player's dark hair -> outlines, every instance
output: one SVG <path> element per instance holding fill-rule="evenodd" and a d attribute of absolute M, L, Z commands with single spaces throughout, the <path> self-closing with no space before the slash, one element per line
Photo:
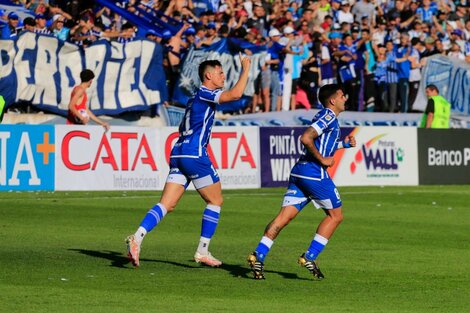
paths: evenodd
<path fill-rule="evenodd" d="M 319 93 L 319 100 L 322 105 L 326 107 L 330 98 L 335 95 L 338 90 L 341 90 L 341 87 L 337 84 L 328 84 L 330 85 L 325 85 L 320 88 Z"/>
<path fill-rule="evenodd" d="M 202 83 L 204 80 L 204 75 L 208 68 L 214 68 L 218 66 L 222 66 L 220 62 L 217 60 L 208 60 L 204 61 L 199 65 L 198 74 L 201 81 Z"/>
<path fill-rule="evenodd" d="M 82 83 L 84 82 L 88 82 L 94 78 L 95 77 L 94 73 L 90 70 L 88 69 L 84 69 L 80 74 L 80 78 Z"/>
<path fill-rule="evenodd" d="M 428 89 L 432 91 L 437 91 L 435 92 L 439 93 L 439 90 L 437 86 L 433 84 L 430 84 L 426 86 L 426 89 Z"/>

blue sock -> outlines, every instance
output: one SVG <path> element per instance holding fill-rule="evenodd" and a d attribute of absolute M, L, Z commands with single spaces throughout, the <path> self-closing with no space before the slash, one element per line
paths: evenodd
<path fill-rule="evenodd" d="M 315 260 L 322 251 L 328 242 L 328 239 L 318 234 L 316 234 L 308 249 L 305 254 L 306 259 L 311 261 Z"/>
<path fill-rule="evenodd" d="M 208 238 L 206 239 L 211 239 L 215 232 L 217 227 L 221 209 L 220 206 L 212 205 L 207 205 L 206 209 L 204 210 L 203 215 L 201 231 L 201 237 Z"/>
<path fill-rule="evenodd" d="M 263 236 L 255 251 L 257 255 L 257 260 L 261 261 L 259 262 L 264 262 L 266 256 L 270 250 L 271 247 L 273 243 L 273 240 L 265 236 Z"/>
<path fill-rule="evenodd" d="M 167 213 L 167 211 L 165 207 L 159 203 L 152 207 L 145 216 L 140 225 L 142 227 L 148 232 L 152 230 L 163 218 Z"/>

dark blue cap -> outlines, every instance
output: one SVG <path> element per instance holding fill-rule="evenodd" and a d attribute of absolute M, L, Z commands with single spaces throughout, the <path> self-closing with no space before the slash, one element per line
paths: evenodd
<path fill-rule="evenodd" d="M 172 36 L 172 34 L 170 30 L 167 29 L 165 30 L 162 32 L 161 31 L 161 36 L 158 36 L 165 40 L 167 40 L 171 38 Z"/>
<path fill-rule="evenodd" d="M 146 32 L 146 36 L 151 36 L 149 35 L 157 36 L 158 36 L 158 35 L 156 31 L 152 29 L 150 29 Z"/>
<path fill-rule="evenodd" d="M 10 12 L 8 15 L 8 19 L 12 19 L 17 20 L 19 19 L 19 16 L 14 12 Z"/>
<path fill-rule="evenodd" d="M 189 27 L 189 28 L 185 30 L 184 35 L 188 36 L 189 35 L 195 35 L 196 33 L 196 31 L 194 27 Z"/>
<path fill-rule="evenodd" d="M 329 38 L 331 39 L 342 38 L 342 34 L 339 32 L 332 32 L 329 34 Z"/>

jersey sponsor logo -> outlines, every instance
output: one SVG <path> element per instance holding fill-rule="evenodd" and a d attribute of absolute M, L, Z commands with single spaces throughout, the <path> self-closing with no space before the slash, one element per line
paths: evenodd
<path fill-rule="evenodd" d="M 4 126 L 0 126 L 0 190 L 54 190 L 54 167 L 55 159 L 54 126 L 41 126 L 9 125 L 8 127 Z"/>
<path fill-rule="evenodd" d="M 66 168 L 75 171 L 95 170 L 100 167 L 111 167 L 113 171 L 133 171 L 139 166 L 146 166 L 152 171 L 157 171 L 157 165 L 151 148 L 145 134 L 136 132 L 113 132 L 103 133 L 101 137 L 98 145 L 91 144 L 92 138 L 89 132 L 78 130 L 74 130 L 67 133 L 63 138 L 60 146 L 61 150 L 62 161 Z M 86 147 L 93 150 L 91 154 L 91 158 L 85 161 L 79 161 L 75 160 L 71 152 L 72 146 L 77 146 Z M 135 149 L 130 147 L 136 145 Z"/>

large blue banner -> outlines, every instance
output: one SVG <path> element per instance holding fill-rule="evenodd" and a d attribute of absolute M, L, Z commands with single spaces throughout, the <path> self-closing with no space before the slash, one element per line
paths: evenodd
<path fill-rule="evenodd" d="M 266 55 L 265 46 L 256 46 L 247 42 L 231 39 L 223 38 L 210 46 L 199 49 L 191 48 L 184 60 L 179 79 L 173 95 L 173 101 L 185 105 L 199 87 L 201 83 L 198 74 L 198 68 L 200 63 L 206 60 L 219 60 L 223 67 L 226 78 L 225 85 L 226 90 L 233 87 L 238 80 L 241 72 L 241 64 L 239 58 L 238 53 L 247 49 L 252 52 L 250 73 L 248 83 L 244 95 L 246 97 L 252 97 L 254 93 L 255 81 L 260 73 L 261 65 L 264 64 Z M 244 106 L 246 99 L 241 99 L 243 100 L 225 104 L 218 109 L 228 111 L 236 111 Z"/>
<path fill-rule="evenodd" d="M 470 115 L 470 65 L 469 65 L 463 61 L 455 60 L 442 56 L 437 56 L 428 59 L 426 66 L 423 72 L 423 78 L 420 85 L 420 96 L 416 101 L 417 106 L 412 107 L 424 110 L 427 101 L 424 96 L 424 88 L 431 83 L 437 86 L 441 95 L 452 104 L 452 114 Z"/>
<path fill-rule="evenodd" d="M 160 104 L 168 100 L 166 81 L 163 66 L 163 58 L 162 47 L 154 42 L 146 40 L 138 40 L 123 44 L 101 40 L 84 49 L 76 45 L 61 41 L 54 37 L 26 32 L 15 41 L 9 40 L 0 40 L 0 94 L 4 96 L 7 104 L 23 101 L 29 102 L 41 109 L 62 115 L 66 115 L 72 89 L 76 85 L 80 83 L 79 73 L 85 68 L 91 69 L 95 74 L 95 79 L 92 85 L 88 90 L 89 106 L 96 114 L 116 115 L 126 111 L 147 110 L 152 106 Z"/>

